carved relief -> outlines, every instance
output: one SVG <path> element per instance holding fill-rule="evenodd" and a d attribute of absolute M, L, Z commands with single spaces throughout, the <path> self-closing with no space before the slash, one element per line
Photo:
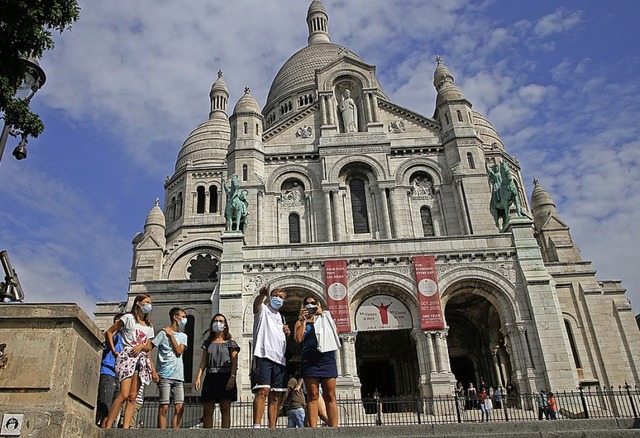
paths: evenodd
<path fill-rule="evenodd" d="M 402 120 L 395 120 L 390 122 L 389 123 L 389 132 L 396 133 L 404 132 L 405 130 L 405 126 Z"/>
<path fill-rule="evenodd" d="M 296 137 L 305 139 L 311 137 L 312 133 L 312 128 L 306 125 L 305 125 L 301 127 L 296 131 Z"/>
<path fill-rule="evenodd" d="M 416 199 L 432 199 L 434 193 L 433 184 L 429 177 L 423 176 L 418 175 L 412 178 L 410 183 L 411 185 L 411 190 L 410 197 Z"/>

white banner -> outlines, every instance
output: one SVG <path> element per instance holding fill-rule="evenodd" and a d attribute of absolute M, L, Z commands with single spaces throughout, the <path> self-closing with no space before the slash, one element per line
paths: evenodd
<path fill-rule="evenodd" d="M 396 298 L 386 295 L 378 295 L 367 298 L 359 307 L 355 315 L 356 331 L 374 331 L 387 330 L 412 329 L 413 325 L 410 311 L 403 303 Z"/>

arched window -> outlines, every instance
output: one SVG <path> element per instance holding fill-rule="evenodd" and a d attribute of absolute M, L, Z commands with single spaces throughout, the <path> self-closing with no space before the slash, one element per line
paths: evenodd
<path fill-rule="evenodd" d="M 213 185 L 209 187 L 209 192 L 210 196 L 209 201 L 209 213 L 213 213 L 217 212 L 218 200 L 218 190 L 216 186 Z"/>
<path fill-rule="evenodd" d="M 432 218 L 431 211 L 428 206 L 423 206 L 420 210 L 421 220 L 423 231 L 423 235 L 426 237 L 435 235 L 434 230 Z"/>
<path fill-rule="evenodd" d="M 246 164 L 243 164 L 242 169 L 242 179 L 243 181 L 247 181 L 248 179 L 248 168 Z"/>
<path fill-rule="evenodd" d="M 457 110 L 457 117 L 459 122 L 463 122 L 463 118 L 462 114 L 460 110 Z"/>
<path fill-rule="evenodd" d="M 193 383 L 193 363 L 194 349 L 195 339 L 194 335 L 195 327 L 195 317 L 192 315 L 187 315 L 187 324 L 184 330 L 188 338 L 187 343 L 187 347 L 182 355 L 184 374 L 184 383 Z"/>
<path fill-rule="evenodd" d="M 300 219 L 299 215 L 295 213 L 291 213 L 288 218 L 289 226 L 289 243 L 301 243 L 300 228 Z"/>
<path fill-rule="evenodd" d="M 248 126 L 247 122 L 244 122 L 243 125 L 243 133 L 246 134 L 248 133 Z"/>
<path fill-rule="evenodd" d="M 177 198 L 175 215 L 176 219 L 182 217 L 183 200 L 183 196 L 182 192 L 179 192 Z"/>
<path fill-rule="evenodd" d="M 467 152 L 467 156 L 468 164 L 470 169 L 475 169 L 475 164 L 472 153 L 470 151 L 468 154 Z"/>
<path fill-rule="evenodd" d="M 176 200 L 175 196 L 173 197 L 172 197 L 167 208 L 167 212 L 166 216 L 169 222 L 171 222 L 175 220 L 176 219 L 175 214 L 175 210 Z"/>
<path fill-rule="evenodd" d="M 449 114 L 448 112 L 445 113 L 445 117 L 446 123 L 447 125 L 451 123 L 450 119 Z"/>
<path fill-rule="evenodd" d="M 201 214 L 205 212 L 205 188 L 202 186 L 198 186 L 197 189 L 197 206 L 196 213 Z"/>
<path fill-rule="evenodd" d="M 352 179 L 349 184 L 350 188 L 352 213 L 354 228 L 354 233 L 357 234 L 369 233 L 369 227 L 367 209 L 367 205 L 364 180 L 356 179 Z"/>
<path fill-rule="evenodd" d="M 259 129 L 259 125 L 257 122 L 255 126 L 256 135 L 260 135 Z"/>
<path fill-rule="evenodd" d="M 571 325 L 569 321 L 565 319 L 565 328 L 567 333 L 575 364 L 577 368 L 582 368 L 580 359 L 579 357 L 575 340 L 572 330 Z"/>

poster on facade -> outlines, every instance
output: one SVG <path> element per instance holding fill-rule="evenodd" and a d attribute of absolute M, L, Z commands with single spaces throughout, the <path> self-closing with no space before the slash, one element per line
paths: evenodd
<path fill-rule="evenodd" d="M 328 310 L 329 310 L 336 324 L 336 327 L 339 333 L 350 332 L 351 330 L 349 314 L 349 303 L 347 289 L 347 265 L 345 260 L 330 260 L 325 262 L 325 284 Z"/>
<path fill-rule="evenodd" d="M 411 315 L 407 307 L 400 301 L 396 298 L 388 295 L 375 295 L 364 300 L 356 312 L 355 321 L 357 331 L 373 331 L 388 330 L 411 329 L 413 325 Z"/>
<path fill-rule="evenodd" d="M 420 324 L 422 330 L 440 330 L 444 328 L 444 319 L 442 313 L 435 260 L 434 256 L 413 256 L 413 262 L 418 293 L 420 312 Z"/>

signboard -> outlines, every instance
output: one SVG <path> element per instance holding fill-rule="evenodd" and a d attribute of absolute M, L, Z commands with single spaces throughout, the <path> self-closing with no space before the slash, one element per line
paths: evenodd
<path fill-rule="evenodd" d="M 24 414 L 13 414 L 7 413 L 3 415 L 2 423 L 0 429 L 0 436 L 20 436 L 23 423 L 24 419 Z"/>
<path fill-rule="evenodd" d="M 359 331 L 372 331 L 389 330 L 410 329 L 413 327 L 411 315 L 407 307 L 400 301 L 396 298 L 388 295 L 375 295 L 364 300 L 357 310 L 355 317 L 356 329 Z"/>
<path fill-rule="evenodd" d="M 330 260 L 325 262 L 325 279 L 326 295 L 328 308 L 336 324 L 336 327 L 339 333 L 350 332 L 351 328 L 349 316 L 349 303 L 347 289 L 347 265 L 345 260 Z"/>
<path fill-rule="evenodd" d="M 440 330 L 444 329 L 444 321 L 440 299 L 435 261 L 434 256 L 414 256 L 413 261 L 420 308 L 420 325 L 422 330 Z"/>

